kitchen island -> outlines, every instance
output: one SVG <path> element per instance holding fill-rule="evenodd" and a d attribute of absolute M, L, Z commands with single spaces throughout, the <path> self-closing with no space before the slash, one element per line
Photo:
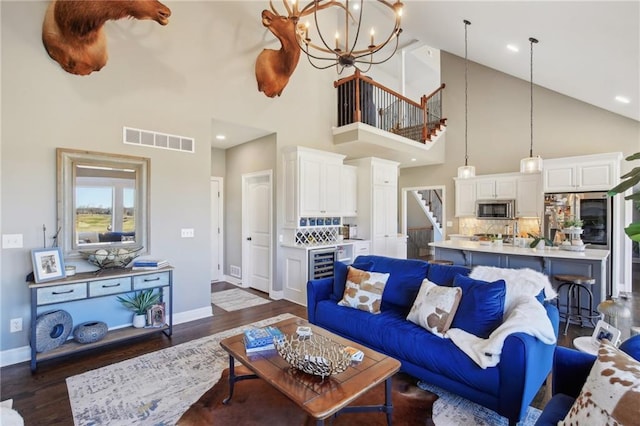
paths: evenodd
<path fill-rule="evenodd" d="M 596 282 L 592 289 L 594 298 L 593 303 L 594 309 L 601 301 L 606 299 L 609 277 L 608 264 L 609 250 L 587 249 L 581 252 L 561 250 L 555 247 L 551 248 L 537 249 L 517 247 L 505 244 L 488 244 L 476 241 L 447 240 L 439 242 L 433 242 L 428 245 L 435 247 L 435 259 L 451 260 L 456 264 L 470 267 L 481 265 L 508 268 L 528 268 L 541 272 L 550 277 L 550 281 L 555 288 L 559 285 L 552 277 L 558 274 L 568 274 L 589 276 L 595 278 Z M 567 294 L 563 293 L 560 297 L 563 304 Z M 584 307 L 587 301 L 586 296 L 582 301 Z"/>

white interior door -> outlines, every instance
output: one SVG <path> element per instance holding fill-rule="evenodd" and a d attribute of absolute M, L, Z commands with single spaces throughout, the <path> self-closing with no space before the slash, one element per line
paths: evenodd
<path fill-rule="evenodd" d="M 271 171 L 243 175 L 243 235 L 242 264 L 243 286 L 269 293 L 271 288 L 272 264 L 272 180 Z"/>
<path fill-rule="evenodd" d="M 211 281 L 220 281 L 222 272 L 221 270 L 223 263 L 223 250 L 222 246 L 223 240 L 223 219 L 222 215 L 223 209 L 223 179 L 219 177 L 212 177 L 210 190 L 211 198 Z"/>

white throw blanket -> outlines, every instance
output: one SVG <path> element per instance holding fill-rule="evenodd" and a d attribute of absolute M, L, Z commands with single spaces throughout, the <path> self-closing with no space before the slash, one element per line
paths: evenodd
<path fill-rule="evenodd" d="M 495 366 L 499 363 L 503 345 L 506 338 L 513 333 L 522 332 L 533 336 L 547 344 L 552 344 L 556 342 L 555 332 L 545 309 L 535 297 L 541 290 L 545 289 L 545 301 L 555 298 L 557 294 L 544 274 L 530 269 L 510 269 L 482 266 L 476 266 L 469 276 L 475 279 L 492 282 L 501 279 L 505 279 L 506 289 L 504 316 L 503 323 L 491 333 L 488 339 L 481 338 L 460 329 L 449 329 L 445 335 L 451 340 L 483 369 Z"/>

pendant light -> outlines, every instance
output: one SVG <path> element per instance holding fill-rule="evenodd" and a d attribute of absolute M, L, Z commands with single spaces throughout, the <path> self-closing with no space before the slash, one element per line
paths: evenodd
<path fill-rule="evenodd" d="M 458 178 L 469 178 L 475 176 L 475 166 L 468 166 L 468 125 L 467 121 L 468 111 L 468 66 L 467 43 L 467 28 L 471 23 L 467 20 L 463 20 L 465 27 L 465 136 L 464 134 L 465 142 L 465 165 L 458 167 Z"/>
<path fill-rule="evenodd" d="M 534 37 L 529 38 L 530 44 L 530 148 L 529 157 L 523 158 L 520 162 L 520 173 L 536 173 L 542 171 L 543 161 L 541 157 L 533 155 L 533 44 L 539 42 Z"/>

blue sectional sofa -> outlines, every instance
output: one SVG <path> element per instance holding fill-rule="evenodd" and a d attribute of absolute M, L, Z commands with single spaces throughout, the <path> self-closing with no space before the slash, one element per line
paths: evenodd
<path fill-rule="evenodd" d="M 401 370 L 425 382 L 433 384 L 484 406 L 507 418 L 510 424 L 516 424 L 524 415 L 528 407 L 551 370 L 555 345 L 547 345 L 530 335 L 522 333 L 511 334 L 505 341 L 500 362 L 496 367 L 482 369 L 450 340 L 439 337 L 405 319 L 425 277 L 437 285 L 451 286 L 458 274 L 466 276 L 470 271 L 467 267 L 431 264 L 418 260 L 396 259 L 378 256 L 359 256 L 354 263 L 354 267 L 366 268 L 371 271 L 390 274 L 382 296 L 381 311 L 378 315 L 337 304 L 344 290 L 344 277 L 346 268 L 337 268 L 335 277 L 312 280 L 307 283 L 308 320 L 312 323 L 397 359 L 402 363 Z M 544 306 L 557 336 L 558 328 L 558 311 L 554 305 L 545 302 Z"/>

